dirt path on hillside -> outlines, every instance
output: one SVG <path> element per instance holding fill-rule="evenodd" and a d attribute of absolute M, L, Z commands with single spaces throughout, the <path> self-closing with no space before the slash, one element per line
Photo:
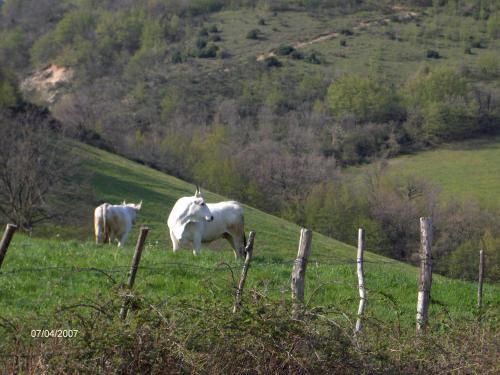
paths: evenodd
<path fill-rule="evenodd" d="M 291 46 L 296 49 L 300 49 L 315 44 L 330 40 L 338 37 L 341 33 L 334 31 L 320 34 L 308 40 L 296 42 Z M 396 5 L 391 8 L 396 12 L 393 16 L 395 16 L 399 22 L 408 21 L 412 20 L 421 16 L 421 13 L 411 11 L 399 5 Z M 379 25 L 388 24 L 394 21 L 390 18 L 385 17 L 380 19 L 371 21 L 367 20 L 360 21 L 358 24 L 352 27 L 353 30 L 358 30 L 365 29 L 373 25 Z M 257 61 L 262 61 L 266 58 L 276 56 L 274 47 L 272 50 L 266 53 L 263 53 L 257 56 Z"/>

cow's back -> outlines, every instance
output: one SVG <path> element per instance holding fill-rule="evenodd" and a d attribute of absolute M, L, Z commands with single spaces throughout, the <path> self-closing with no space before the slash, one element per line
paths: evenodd
<path fill-rule="evenodd" d="M 124 207 L 119 205 L 113 205 L 108 207 L 107 212 L 107 225 L 116 233 L 121 233 L 126 230 L 129 230 L 132 224 L 133 218 L 131 215 L 132 213 Z"/>
<path fill-rule="evenodd" d="M 226 201 L 207 205 L 213 216 L 214 220 L 210 222 L 205 222 L 204 225 L 203 241 L 210 241 L 219 238 L 221 234 L 230 231 L 243 231 L 244 219 L 244 211 L 242 205 L 235 201 Z"/>

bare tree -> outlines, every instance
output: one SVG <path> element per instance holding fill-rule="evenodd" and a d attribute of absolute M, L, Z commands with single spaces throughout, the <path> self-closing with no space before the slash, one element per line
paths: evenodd
<path fill-rule="evenodd" d="M 70 163 L 71 158 L 63 156 L 66 152 L 61 142 L 58 134 L 57 123 L 49 119 L 48 114 L 37 108 L 32 106 L 22 109 L 15 113 L 7 112 L 0 113 L 0 215 L 19 226 L 22 230 L 29 230 L 36 224 L 44 220 L 56 217 L 64 200 L 64 195 L 70 192 L 72 169 Z M 62 194 L 56 196 L 56 192 L 62 192 Z"/>

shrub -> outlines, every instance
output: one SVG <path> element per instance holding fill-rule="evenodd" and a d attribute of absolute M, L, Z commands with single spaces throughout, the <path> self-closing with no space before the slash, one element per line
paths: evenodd
<path fill-rule="evenodd" d="M 500 12 L 498 12 L 490 16 L 487 22 L 487 30 L 490 37 L 494 39 L 499 39 L 500 37 Z"/>
<path fill-rule="evenodd" d="M 223 49 L 220 48 L 217 52 L 217 58 L 221 59 L 225 59 L 230 57 L 231 56 L 229 52 L 227 50 Z"/>
<path fill-rule="evenodd" d="M 263 26 L 266 25 L 266 22 L 264 18 L 260 18 L 258 21 L 258 24 Z"/>
<path fill-rule="evenodd" d="M 17 81 L 15 75 L 7 71 L 0 66 L 0 109 L 17 106 L 21 101 L 21 96 L 18 87 Z"/>
<path fill-rule="evenodd" d="M 333 82 L 328 89 L 327 99 L 333 113 L 337 116 L 343 116 L 354 115 L 358 121 L 364 122 L 368 121 L 383 122 L 399 116 L 398 104 L 399 100 L 393 87 L 384 82 L 358 75 L 345 75 Z"/>
<path fill-rule="evenodd" d="M 206 47 L 207 45 L 207 38 L 205 37 L 199 37 L 196 41 L 196 46 L 198 49 L 202 49 Z"/>
<path fill-rule="evenodd" d="M 347 36 L 352 36 L 353 34 L 353 32 L 351 30 L 347 29 L 341 29 L 340 34 Z"/>
<path fill-rule="evenodd" d="M 437 59 L 441 57 L 439 53 L 440 52 L 438 52 L 434 50 L 427 50 L 427 52 L 426 54 L 427 58 L 432 58 Z"/>
<path fill-rule="evenodd" d="M 208 29 L 205 27 L 203 27 L 199 30 L 198 35 L 200 37 L 204 37 L 208 36 L 209 32 L 208 34 Z"/>
<path fill-rule="evenodd" d="M 176 50 L 178 51 L 174 51 L 171 58 L 172 63 L 176 64 L 178 63 L 182 63 L 186 61 L 186 57 L 185 54 L 180 51 Z"/>
<path fill-rule="evenodd" d="M 216 24 L 213 24 L 209 27 L 208 31 L 211 33 L 217 33 L 221 30 L 219 30 L 217 25 Z"/>
<path fill-rule="evenodd" d="M 222 40 L 221 36 L 217 34 L 213 34 L 208 37 L 208 41 L 214 42 L 218 42 Z"/>
<path fill-rule="evenodd" d="M 290 55 L 290 57 L 297 60 L 301 60 L 304 59 L 304 54 L 301 52 L 297 50 L 294 50 Z"/>
<path fill-rule="evenodd" d="M 282 66 L 282 63 L 277 58 L 273 56 L 269 56 L 264 59 L 264 64 L 267 68 L 280 67 Z"/>
<path fill-rule="evenodd" d="M 306 61 L 313 64 L 321 64 L 322 62 L 322 60 L 321 60 L 316 52 L 312 52 L 310 55 L 305 58 L 305 62 Z"/>
<path fill-rule="evenodd" d="M 344 39 L 340 40 L 340 46 L 346 47 L 345 46 L 347 45 L 346 40 L 342 40 Z"/>
<path fill-rule="evenodd" d="M 217 52 L 219 48 L 216 46 L 212 44 L 204 48 L 199 50 L 198 55 L 199 58 L 213 58 L 217 57 Z"/>
<path fill-rule="evenodd" d="M 258 29 L 252 29 L 247 33 L 246 38 L 249 39 L 255 40 L 259 39 L 261 35 L 261 31 Z"/>
<path fill-rule="evenodd" d="M 488 53 L 484 53 L 479 56 L 476 62 L 476 66 L 477 72 L 480 78 L 486 80 L 490 79 L 494 79 L 500 75 L 500 64 L 498 58 L 496 54 L 492 52 Z"/>
<path fill-rule="evenodd" d="M 468 88 L 466 79 L 458 72 L 452 68 L 444 67 L 440 67 L 430 72 L 424 71 L 409 79 L 404 90 L 405 101 L 408 113 L 419 113 L 422 117 L 422 128 L 425 138 L 431 138 L 435 137 L 442 138 L 454 138 L 460 135 L 464 135 L 471 130 L 473 126 L 468 109 Z"/>
<path fill-rule="evenodd" d="M 472 41 L 471 43 L 471 47 L 474 48 L 480 49 L 483 48 L 483 45 L 481 41 L 479 40 L 475 41 Z"/>
<path fill-rule="evenodd" d="M 282 45 L 276 49 L 276 54 L 280 56 L 285 56 L 291 54 L 294 50 L 295 52 L 295 48 L 289 45 Z"/>

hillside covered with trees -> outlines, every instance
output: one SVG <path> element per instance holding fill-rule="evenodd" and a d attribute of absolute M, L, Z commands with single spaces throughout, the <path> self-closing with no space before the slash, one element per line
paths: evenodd
<path fill-rule="evenodd" d="M 358 226 L 367 228 L 369 249 L 400 259 L 413 262 L 418 248 L 417 216 L 433 215 L 436 228 L 436 267 L 439 272 L 471 279 L 479 246 L 490 252 L 492 265 L 499 263 L 500 240 L 498 207 L 483 208 L 479 202 L 440 198 L 439 187 L 415 175 L 392 183 L 383 182 L 384 159 L 438 147 L 442 143 L 495 135 L 500 131 L 500 4 L 493 0 L 416 1 L 242 0 L 105 0 L 8 0 L 1 2 L 0 31 L 0 106 L 3 112 L 2 127 L 25 110 L 27 101 L 49 109 L 58 124 L 58 134 L 101 147 L 265 210 L 348 243 L 354 243 Z M 346 167 L 371 163 L 361 179 L 353 180 L 343 172 Z M 65 79 L 55 79 L 57 70 Z"/>

